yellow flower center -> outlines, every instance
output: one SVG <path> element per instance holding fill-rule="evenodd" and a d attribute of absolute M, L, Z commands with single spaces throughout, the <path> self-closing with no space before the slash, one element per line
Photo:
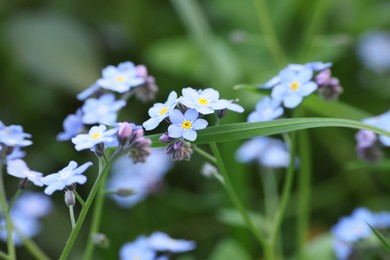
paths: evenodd
<path fill-rule="evenodd" d="M 116 79 L 116 81 L 120 83 L 124 81 L 126 79 L 122 76 L 118 76 Z"/>
<path fill-rule="evenodd" d="M 201 97 L 198 101 L 199 104 L 203 105 L 207 105 L 208 103 L 208 101 L 206 99 L 202 98 Z"/>
<path fill-rule="evenodd" d="M 292 89 L 290 90 L 296 91 L 299 87 L 299 83 L 295 81 L 296 82 L 291 83 L 290 88 Z"/>
<path fill-rule="evenodd" d="M 186 130 L 190 129 L 192 127 L 192 123 L 189 121 L 185 121 L 182 123 L 182 127 Z"/>
<path fill-rule="evenodd" d="M 93 139 L 96 139 L 100 137 L 101 136 L 100 133 L 95 133 L 91 135 L 92 140 Z"/>
<path fill-rule="evenodd" d="M 161 108 L 160 115 L 164 115 L 167 111 L 167 109 L 165 106 L 162 110 Z"/>

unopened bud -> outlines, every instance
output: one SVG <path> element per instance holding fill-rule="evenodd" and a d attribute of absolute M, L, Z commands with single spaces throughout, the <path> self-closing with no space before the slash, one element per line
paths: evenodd
<path fill-rule="evenodd" d="M 19 188 L 23 190 L 27 188 L 29 185 L 29 180 L 27 178 L 23 178 L 19 183 Z"/>
<path fill-rule="evenodd" d="M 161 135 L 159 139 L 161 142 L 165 143 L 169 143 L 173 141 L 175 139 L 170 137 L 169 136 L 167 133 L 165 133 Z"/>
<path fill-rule="evenodd" d="M 221 119 L 226 115 L 227 109 L 220 109 L 222 110 L 217 110 L 215 111 L 217 118 Z"/>
<path fill-rule="evenodd" d="M 133 130 L 130 124 L 126 122 L 122 122 L 124 123 L 120 123 L 120 125 L 118 129 L 117 136 L 118 140 L 120 143 L 120 144 L 124 145 L 129 138 L 132 134 Z"/>
<path fill-rule="evenodd" d="M 165 147 L 165 153 L 167 154 L 171 154 L 175 151 L 174 147 L 174 144 L 169 144 L 169 145 Z"/>
<path fill-rule="evenodd" d="M 121 197 L 127 197 L 131 195 L 135 194 L 134 190 L 125 188 L 122 188 L 118 189 L 115 193 L 115 195 L 117 195 Z"/>
<path fill-rule="evenodd" d="M 68 207 L 73 207 L 75 205 L 76 201 L 75 195 L 74 195 L 73 191 L 67 190 L 65 192 L 65 202 Z"/>
<path fill-rule="evenodd" d="M 107 248 L 109 246 L 110 242 L 106 235 L 102 233 L 95 233 L 93 236 L 93 240 L 95 244 L 96 245 L 102 248 Z"/>
<path fill-rule="evenodd" d="M 181 139 L 179 140 L 174 143 L 174 148 L 173 146 L 174 150 L 178 150 L 181 149 L 184 143 L 185 142 Z"/>
<path fill-rule="evenodd" d="M 104 143 L 99 143 L 94 146 L 95 150 L 95 153 L 98 158 L 99 156 L 99 158 L 104 156 L 104 152 L 105 146 L 104 148 Z"/>

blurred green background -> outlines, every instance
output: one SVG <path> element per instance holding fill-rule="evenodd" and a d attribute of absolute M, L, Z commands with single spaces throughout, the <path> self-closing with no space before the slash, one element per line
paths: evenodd
<path fill-rule="evenodd" d="M 244 121 L 261 96 L 243 90 L 233 90 L 233 86 L 242 83 L 258 84 L 263 83 L 278 73 L 287 63 L 273 55 L 264 32 L 264 12 L 269 16 L 289 63 L 302 63 L 312 61 L 333 62 L 332 74 L 339 78 L 344 91 L 339 100 L 374 114 L 387 112 L 390 95 L 390 73 L 376 74 L 362 66 L 356 53 L 358 40 L 363 33 L 373 30 L 390 30 L 390 2 L 386 0 L 335 1 L 329 0 L 265 0 L 268 10 L 256 7 L 256 1 L 190 0 L 155 1 L 150 0 L 106 1 L 101 0 L 67 1 L 14 0 L 0 2 L 0 120 L 7 124 L 22 124 L 26 132 L 32 134 L 34 145 L 27 148 L 26 161 L 32 169 L 49 174 L 63 168 L 71 159 L 81 162 L 94 159 L 90 152 L 77 153 L 70 142 L 58 143 L 54 138 L 62 129 L 62 120 L 82 105 L 74 96 L 95 82 L 104 67 L 129 60 L 137 64 L 145 64 L 160 88 L 156 102 L 165 101 L 168 93 L 173 90 L 180 92 L 183 87 L 203 88 L 212 87 L 219 90 L 226 99 L 238 98 L 247 111 L 242 115 L 228 114 L 223 123 Z M 224 210 L 232 206 L 219 182 L 202 177 L 199 171 L 204 159 L 195 154 L 190 162 L 179 162 L 167 176 L 162 190 L 129 210 L 119 209 L 111 200 L 107 200 L 101 229 L 111 240 L 109 249 L 97 249 L 96 259 L 116 259 L 121 246 L 141 234 L 149 234 L 155 230 L 164 231 L 174 237 L 195 240 L 198 244 L 196 251 L 173 257 L 184 259 L 233 259 L 259 259 L 262 254 L 258 244 L 246 229 L 231 224 L 235 220 Z M 388 172 L 346 168 L 347 163 L 356 160 L 354 130 L 324 128 L 309 130 L 312 153 L 311 237 L 328 231 L 340 216 L 348 214 L 357 206 L 366 206 L 373 210 L 390 210 L 389 199 L 390 178 Z M 263 211 L 263 195 L 257 165 L 243 165 L 235 162 L 234 153 L 240 142 L 220 144 L 236 188 L 245 204 L 250 210 Z M 35 241 L 55 259 L 62 249 L 70 230 L 68 211 L 58 191 L 52 196 L 56 203 L 54 212 L 43 220 L 44 228 Z M 140 124 L 147 119 L 147 110 L 155 102 L 143 103 L 132 99 L 121 113 L 120 119 Z M 290 227 L 296 212 L 293 195 L 283 229 L 283 238 L 286 255 L 294 254 L 294 245 L 288 242 L 294 238 L 294 229 Z M 76 260 L 87 236 L 84 231 L 77 241 L 72 258 Z M 10 195 L 18 185 L 15 179 L 7 177 L 7 191 Z M 26 250 L 19 248 L 21 259 L 29 259 Z M 281 186 L 284 170 L 275 173 Z M 79 191 L 86 197 L 88 190 L 87 185 Z M 308 112 L 307 116 L 319 116 Z"/>

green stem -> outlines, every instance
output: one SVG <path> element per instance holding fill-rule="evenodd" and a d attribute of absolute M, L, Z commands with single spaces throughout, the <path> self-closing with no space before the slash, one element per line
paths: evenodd
<path fill-rule="evenodd" d="M 268 13 L 268 9 L 266 5 L 265 0 L 254 0 L 254 3 L 261 29 L 266 36 L 266 40 L 270 51 L 275 61 L 279 67 L 283 67 L 289 62 L 282 48 L 274 30 L 271 20 Z"/>
<path fill-rule="evenodd" d="M 291 139 L 289 147 L 290 151 L 290 162 L 289 166 L 287 170 L 287 176 L 284 185 L 282 193 L 280 205 L 279 210 L 276 215 L 273 227 L 271 234 L 270 241 L 272 248 L 274 248 L 276 239 L 288 204 L 290 197 L 292 188 L 294 171 L 295 167 L 295 158 L 296 134 L 294 131 L 291 135 Z"/>
<path fill-rule="evenodd" d="M 298 185 L 297 190 L 298 190 L 297 215 L 297 247 L 298 259 L 304 259 L 303 250 L 305 241 L 307 237 L 310 216 L 310 212 L 311 176 L 311 152 L 309 139 L 307 131 L 298 131 L 299 153 L 299 157 L 305 160 L 301 160 L 299 172 L 298 177 Z"/>
<path fill-rule="evenodd" d="M 105 189 L 105 183 L 108 175 L 106 174 L 103 178 L 100 185 L 99 190 L 96 197 L 93 215 L 92 222 L 89 233 L 87 245 L 85 250 L 83 260 L 92 259 L 95 244 L 94 241 L 94 237 L 95 235 L 98 231 L 101 220 L 103 208 L 104 200 L 106 194 Z M 104 162 L 102 158 L 99 158 L 99 172 L 104 166 Z"/>
<path fill-rule="evenodd" d="M 59 260 L 63 260 L 67 259 L 69 255 L 75 241 L 84 221 L 86 216 L 99 188 L 100 188 L 101 184 L 105 177 L 111 165 L 115 160 L 115 157 L 107 162 L 101 171 L 100 170 L 96 180 L 86 201 L 84 206 L 81 211 L 78 219 L 76 223 L 75 227 L 71 232 L 64 248 L 61 254 Z"/>
<path fill-rule="evenodd" d="M 32 256 L 34 256 L 35 259 L 44 260 L 49 260 L 50 258 L 36 245 L 34 241 L 27 237 L 23 235 L 20 231 L 16 229 L 16 231 L 23 242 L 23 245 L 28 249 Z"/>
<path fill-rule="evenodd" d="M 84 204 L 85 206 L 85 203 L 83 199 L 81 197 L 77 192 L 75 189 L 73 192 L 74 193 L 77 200 L 83 208 Z"/>
<path fill-rule="evenodd" d="M 192 146 L 193 150 L 199 154 L 212 163 L 215 164 L 217 163 L 217 161 L 215 157 L 211 155 L 207 152 L 200 148 L 196 145 L 192 144 Z"/>
<path fill-rule="evenodd" d="M 69 208 L 69 210 L 71 222 L 72 229 L 74 229 L 76 224 L 74 214 L 73 206 L 68 206 Z"/>
<path fill-rule="evenodd" d="M 231 200 L 234 205 L 239 211 L 248 228 L 263 246 L 265 249 L 267 246 L 267 241 L 262 235 L 256 228 L 244 206 L 242 204 L 237 194 L 234 189 L 224 163 L 223 162 L 220 152 L 216 143 L 210 143 L 211 150 L 216 158 L 217 162 L 217 166 L 225 181 L 225 185 L 224 186 Z"/>
<path fill-rule="evenodd" d="M 9 205 L 8 212 L 10 212 L 16 200 L 19 196 L 21 194 L 22 190 L 19 188 L 15 193 L 11 200 L 10 204 Z"/>
<path fill-rule="evenodd" d="M 0 162 L 0 201 L 1 211 L 4 216 L 7 234 L 7 241 L 8 259 L 12 260 L 17 258 L 16 257 L 15 248 L 14 242 L 12 237 L 13 229 L 12 221 L 9 213 L 6 195 L 5 192 L 5 187 L 3 177 L 3 166 L 4 168 L 3 162 Z"/>

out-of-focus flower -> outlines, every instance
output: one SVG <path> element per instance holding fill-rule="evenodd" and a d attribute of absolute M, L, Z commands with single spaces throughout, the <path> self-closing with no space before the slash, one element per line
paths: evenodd
<path fill-rule="evenodd" d="M 189 161 L 193 152 L 192 148 L 191 147 L 191 143 L 184 141 L 180 139 L 168 145 L 165 149 L 165 153 L 170 154 L 173 161 L 180 161 L 185 160 Z"/>
<path fill-rule="evenodd" d="M 77 99 L 80 100 L 84 100 L 91 96 L 97 92 L 101 89 L 100 86 L 95 83 L 77 95 Z"/>
<path fill-rule="evenodd" d="M 280 140 L 268 137 L 257 137 L 245 142 L 245 143 L 240 146 L 236 153 L 236 159 L 240 162 L 244 163 L 249 162 L 255 160 L 260 164 L 266 167 L 273 168 L 288 167 L 290 160 L 290 155 L 288 150 L 285 144 Z"/>
<path fill-rule="evenodd" d="M 15 159 L 17 160 L 8 161 L 7 164 L 7 173 L 18 178 L 27 179 L 33 183 L 37 186 L 43 186 L 42 180 L 42 173 L 30 170 L 27 165 L 24 161 L 20 159 Z"/>
<path fill-rule="evenodd" d="M 196 91 L 195 89 L 189 88 L 184 88 L 182 91 L 182 96 L 179 101 L 181 103 L 187 107 L 193 109 L 202 114 L 209 114 L 214 113 L 215 110 L 219 110 L 227 108 L 230 104 L 225 100 L 219 100 L 219 92 L 211 88 L 206 88 L 208 89 Z"/>
<path fill-rule="evenodd" d="M 365 67 L 379 74 L 384 73 L 390 71 L 390 32 L 386 31 L 374 31 L 363 34 L 360 39 L 357 50 L 358 55 L 362 62 Z"/>
<path fill-rule="evenodd" d="M 169 95 L 167 101 L 164 103 L 157 103 L 152 106 L 148 111 L 148 113 L 151 118 L 146 121 L 143 123 L 143 127 L 147 130 L 151 130 L 157 127 L 160 122 L 167 118 L 169 114 L 175 107 L 177 103 L 177 93 L 173 90 Z"/>
<path fill-rule="evenodd" d="M 388 111 L 380 115 L 362 120 L 364 123 L 383 129 L 387 131 L 390 131 L 390 111 Z M 390 137 L 379 135 L 379 141 L 385 146 L 390 146 Z"/>
<path fill-rule="evenodd" d="M 1 143 L 9 147 L 22 147 L 27 146 L 32 144 L 32 141 L 28 140 L 25 140 L 25 138 L 30 138 L 31 136 L 30 134 L 24 133 L 22 126 L 18 125 L 14 125 L 6 126 L 2 123 L 0 121 L 0 143 Z"/>
<path fill-rule="evenodd" d="M 196 246 L 195 242 L 193 241 L 184 240 L 180 239 L 174 239 L 170 237 L 166 234 L 158 231 L 151 234 L 148 239 L 148 243 L 151 248 L 157 251 L 167 251 L 177 253 L 189 251 L 193 250 Z"/>
<path fill-rule="evenodd" d="M 86 169 L 92 165 L 92 162 L 88 162 L 78 167 L 76 161 L 71 161 L 68 166 L 56 173 L 51 174 L 46 176 L 42 178 L 42 182 L 47 186 L 44 191 L 47 195 L 51 195 L 54 191 L 59 190 L 63 190 L 66 186 L 70 186 L 76 183 L 83 184 L 87 181 L 87 177 L 82 174 Z"/>
<path fill-rule="evenodd" d="M 182 137 L 190 141 L 194 141 L 197 137 L 196 129 L 197 130 L 205 129 L 208 124 L 207 120 L 202 119 L 198 119 L 198 115 L 199 115 L 197 111 L 193 109 L 189 109 L 183 114 L 179 110 L 175 109 L 169 114 L 169 118 L 172 123 L 168 128 L 168 135 L 173 138 L 177 138 Z"/>
<path fill-rule="evenodd" d="M 338 79 L 334 77 L 331 77 L 331 73 L 330 69 L 323 69 L 315 78 L 315 79 L 318 85 L 318 92 L 321 97 L 327 100 L 330 100 L 337 99 L 339 95 L 343 92 L 343 88 L 342 88 Z"/>
<path fill-rule="evenodd" d="M 139 236 L 136 241 L 127 243 L 122 246 L 119 253 L 120 255 L 120 259 L 123 260 L 134 260 L 138 259 L 147 260 L 155 260 L 155 258 L 157 254 L 155 250 L 151 249 L 148 245 L 147 238 L 143 236 Z"/>
<path fill-rule="evenodd" d="M 116 92 L 123 93 L 128 91 L 132 88 L 140 85 L 144 83 L 145 81 L 144 77 L 140 77 L 136 68 L 132 62 L 125 62 L 120 64 L 116 67 L 111 65 L 106 67 L 102 72 L 103 77 L 97 80 L 96 84 L 103 88 L 111 90 Z"/>
<path fill-rule="evenodd" d="M 172 162 L 162 149 L 152 149 L 150 156 L 145 163 L 140 164 L 132 162 L 127 156 L 123 156 L 114 163 L 112 167 L 112 173 L 107 183 L 106 188 L 111 191 L 124 190 L 131 190 L 132 194 L 128 196 L 111 195 L 110 197 L 121 207 L 125 208 L 129 208 L 146 198 L 148 194 L 155 189 L 172 166 Z"/>
<path fill-rule="evenodd" d="M 282 101 L 285 107 L 290 108 L 294 108 L 302 102 L 303 98 L 309 95 L 314 92 L 317 88 L 317 84 L 312 81 L 310 81 L 313 75 L 313 71 L 311 68 L 305 67 L 299 70 L 295 70 L 288 67 L 284 69 L 279 73 L 280 83 L 273 88 L 271 94 L 273 99 Z"/>
<path fill-rule="evenodd" d="M 93 124 L 97 123 L 109 125 L 113 125 L 116 121 L 117 115 L 117 111 L 126 105 L 126 102 L 123 100 L 115 100 L 115 94 L 109 93 L 101 96 L 97 99 L 91 98 L 86 100 L 82 108 L 83 113 L 82 118 L 83 123 L 88 124 Z"/>
<path fill-rule="evenodd" d="M 114 137 L 117 131 L 118 130 L 114 128 L 106 131 L 107 127 L 105 125 L 101 125 L 99 126 L 93 126 L 90 130 L 88 134 L 80 134 L 73 138 L 72 137 L 72 141 L 75 145 L 75 149 L 78 151 L 90 148 L 92 148 L 96 145 L 101 143 L 117 141 Z"/>
<path fill-rule="evenodd" d="M 277 118 L 283 115 L 283 109 L 280 105 L 280 101 L 278 100 L 274 100 L 269 97 L 266 96 L 258 102 L 257 102 L 255 111 L 249 114 L 247 121 L 250 122 L 258 122 L 272 120 Z"/>
<path fill-rule="evenodd" d="M 156 94 L 158 91 L 158 87 L 155 82 L 155 78 L 152 76 L 148 75 L 148 72 L 146 66 L 142 65 L 137 65 L 136 67 L 137 73 L 139 77 L 144 78 L 145 82 L 141 85 L 140 86 L 133 89 L 136 97 L 137 98 L 142 101 L 145 102 L 149 101 L 154 99 Z"/>
<path fill-rule="evenodd" d="M 376 134 L 374 132 L 367 130 L 359 130 L 355 136 L 356 142 L 357 140 L 357 145 L 358 147 L 367 148 L 372 146 L 376 143 L 378 139 Z"/>
<path fill-rule="evenodd" d="M 64 132 L 59 133 L 57 136 L 57 140 L 60 141 L 64 141 L 69 140 L 84 131 L 84 125 L 82 119 L 82 114 L 81 109 L 77 110 L 75 114 L 71 114 L 66 117 L 63 123 Z"/>

